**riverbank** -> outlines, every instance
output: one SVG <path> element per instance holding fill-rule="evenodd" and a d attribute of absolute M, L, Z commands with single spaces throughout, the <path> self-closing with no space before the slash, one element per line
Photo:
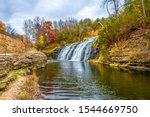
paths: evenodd
<path fill-rule="evenodd" d="M 119 41 L 111 45 L 110 46 L 105 54 L 101 53 L 101 49 L 100 51 L 100 55 L 98 59 L 92 60 L 88 60 L 88 62 L 95 63 L 107 64 L 108 65 L 112 67 L 116 67 L 122 69 L 126 69 L 142 71 L 150 71 L 150 39 L 148 36 L 150 33 L 150 29 L 140 29 L 133 31 L 128 34 L 127 34 L 123 37 L 122 38 L 124 39 L 119 39 L 122 41 Z"/>
<path fill-rule="evenodd" d="M 39 92 L 38 83 L 38 79 L 34 73 L 33 73 L 29 75 L 26 74 L 25 76 L 25 74 L 21 76 L 18 76 L 17 79 L 10 83 L 8 87 L 3 91 L 1 92 L 0 96 L 0 100 L 34 100 L 39 99 Z"/>
<path fill-rule="evenodd" d="M 40 68 L 45 66 L 47 62 L 47 58 L 43 53 L 39 52 L 35 51 L 37 52 L 31 52 L 19 54 L 12 54 L 0 55 L 0 65 L 1 63 L 0 70 L 0 99 L 8 100 L 23 99 L 27 99 L 31 100 L 32 99 L 36 99 L 40 98 L 38 96 L 39 91 L 38 86 L 38 79 L 34 73 L 34 71 Z"/>

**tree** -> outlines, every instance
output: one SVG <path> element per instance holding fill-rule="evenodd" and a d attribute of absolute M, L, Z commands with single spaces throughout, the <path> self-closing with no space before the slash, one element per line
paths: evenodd
<path fill-rule="evenodd" d="M 25 46 L 26 48 L 30 48 L 34 47 L 32 43 L 28 41 L 27 40 L 23 35 L 17 34 L 16 35 L 22 42 Z"/>
<path fill-rule="evenodd" d="M 39 42 L 42 46 L 45 42 L 44 36 L 40 36 Z"/>
<path fill-rule="evenodd" d="M 113 8 L 115 12 L 115 16 L 118 16 L 119 12 L 122 7 L 126 7 L 125 6 L 130 4 L 130 2 L 131 4 L 133 0 L 124 0 L 124 4 L 122 5 L 121 6 L 119 0 L 103 0 L 102 5 L 106 7 L 107 13 L 108 11 L 109 16 L 111 16 L 110 9 L 109 11 L 109 6 L 113 5 Z"/>
<path fill-rule="evenodd" d="M 33 22 L 33 26 L 32 37 L 35 42 L 38 43 L 41 35 L 43 34 L 41 34 L 42 30 L 41 32 L 41 28 L 44 24 L 45 20 L 44 18 L 41 18 L 37 16 L 37 17 L 34 18 Z"/>
<path fill-rule="evenodd" d="M 141 0 L 142 8 L 144 17 L 146 17 L 145 7 L 144 2 L 144 0 Z"/>
<path fill-rule="evenodd" d="M 103 5 L 106 6 L 107 11 L 110 16 L 109 5 L 113 4 L 113 7 L 115 12 L 115 16 L 118 16 L 119 12 L 119 4 L 120 4 L 119 0 L 103 0 Z"/>
<path fill-rule="evenodd" d="M 33 26 L 33 22 L 30 18 L 29 20 L 25 20 L 24 23 L 23 31 L 24 29 L 26 39 L 30 42 L 34 41 L 32 40 L 32 36 Z"/>
<path fill-rule="evenodd" d="M 111 0 L 110 3 L 112 1 L 114 6 L 115 12 L 116 17 L 119 13 L 119 0 Z"/>
<path fill-rule="evenodd" d="M 100 19 L 98 17 L 92 24 L 92 29 L 95 30 L 99 29 L 100 23 Z"/>
<path fill-rule="evenodd" d="M 45 21 L 43 26 L 41 27 L 42 31 L 42 35 L 46 37 L 47 41 L 45 42 L 54 42 L 56 39 L 55 32 L 56 31 L 52 30 L 52 22 L 50 21 Z"/>
<path fill-rule="evenodd" d="M 57 30 L 58 29 L 58 25 L 57 21 L 54 21 L 53 24 L 54 29 Z"/>
<path fill-rule="evenodd" d="M 12 29 L 12 27 L 9 23 L 6 27 L 7 32 L 12 35 L 15 35 L 16 31 L 13 27 Z"/>
<path fill-rule="evenodd" d="M 6 27 L 4 23 L 0 21 L 0 30 L 6 31 Z"/>

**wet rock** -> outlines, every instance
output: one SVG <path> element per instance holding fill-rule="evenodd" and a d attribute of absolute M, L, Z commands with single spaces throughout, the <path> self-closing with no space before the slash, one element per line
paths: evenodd
<path fill-rule="evenodd" d="M 94 59 L 99 57 L 99 53 L 100 53 L 99 49 L 97 48 L 92 47 L 92 48 L 89 59 Z"/>

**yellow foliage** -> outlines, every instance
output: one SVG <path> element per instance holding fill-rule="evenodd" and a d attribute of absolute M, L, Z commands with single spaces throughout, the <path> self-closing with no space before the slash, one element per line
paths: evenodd
<path fill-rule="evenodd" d="M 105 60 L 105 56 L 101 54 L 98 60 L 101 62 L 104 62 Z"/>
<path fill-rule="evenodd" d="M 44 44 L 44 36 L 40 36 L 40 41 L 39 39 L 40 44 Z"/>

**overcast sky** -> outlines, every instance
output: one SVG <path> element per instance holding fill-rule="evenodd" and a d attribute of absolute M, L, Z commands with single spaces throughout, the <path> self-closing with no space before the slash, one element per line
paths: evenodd
<path fill-rule="evenodd" d="M 107 17 L 108 15 L 105 9 L 102 7 L 101 2 L 103 0 L 0 0 L 0 20 L 4 22 L 6 24 L 10 24 L 18 31 L 16 32 L 22 33 L 22 29 L 24 20 L 27 19 L 32 19 L 37 16 L 43 17 L 47 20 L 51 20 L 52 21 L 61 19 L 65 19 L 69 17 L 71 17 L 79 19 L 89 18 L 94 19 L 98 18 Z"/>

